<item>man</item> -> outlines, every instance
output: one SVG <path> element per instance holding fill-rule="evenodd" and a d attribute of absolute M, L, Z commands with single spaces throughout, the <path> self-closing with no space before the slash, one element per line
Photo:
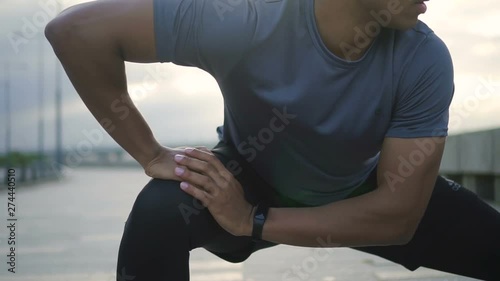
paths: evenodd
<path fill-rule="evenodd" d="M 447 133 L 448 110 L 453 94 L 453 67 L 446 45 L 417 17 L 427 9 L 423 1 L 402 0 L 122 0 L 104 0 L 77 5 L 63 12 L 47 26 L 45 33 L 78 93 L 94 116 L 116 141 L 138 161 L 153 180 L 141 191 L 127 221 L 118 258 L 118 280 L 132 276 L 137 280 L 189 280 L 189 251 L 200 246 L 231 262 L 243 262 L 253 251 L 279 244 L 315 247 L 351 247 L 389 259 L 413 270 L 421 266 L 488 280 L 500 280 L 500 214 L 462 187 L 437 175 Z M 201 68 L 216 77 L 224 97 L 225 111 L 224 127 L 219 128 L 220 143 L 213 149 L 175 149 L 161 146 L 127 95 L 124 61 L 148 63 L 167 62 Z M 112 106 L 115 101 L 128 100 L 128 113 L 125 117 Z"/>

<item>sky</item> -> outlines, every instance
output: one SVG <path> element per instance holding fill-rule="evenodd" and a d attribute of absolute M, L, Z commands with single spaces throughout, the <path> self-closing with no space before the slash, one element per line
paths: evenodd
<path fill-rule="evenodd" d="M 55 121 L 54 114 L 56 58 L 43 36 L 43 30 L 46 23 L 55 16 L 55 0 L 0 0 L 0 107 L 0 153 L 5 152 L 5 125 L 6 115 L 4 86 L 9 81 L 12 116 L 12 149 L 17 150 L 36 150 L 39 138 L 37 129 L 40 99 L 44 105 L 43 111 L 45 130 L 44 144 L 47 150 L 53 149 L 55 142 Z M 419 18 L 429 25 L 447 45 L 454 61 L 456 90 L 451 108 L 450 125 L 450 134 L 481 130 L 500 127 L 500 27 L 500 3 L 496 0 L 470 1 L 461 0 L 447 1 L 431 0 L 428 4 L 428 12 Z M 174 145 L 212 142 L 216 140 L 215 128 L 223 123 L 223 101 L 217 84 L 213 78 L 201 70 L 169 64 L 137 64 L 127 63 L 127 77 L 131 96 L 152 129 L 157 139 L 166 146 Z M 93 144 L 97 146 L 116 146 L 113 140 L 106 135 L 82 102 L 64 73 L 63 75 L 63 143 L 66 150 L 74 149 L 89 139 L 89 135 L 94 136 Z M 71 0 L 57 0 L 63 8 L 87 1 Z M 147 88 L 143 81 L 153 73 L 158 77 L 152 87 Z M 43 77 L 38 73 L 40 56 L 43 58 Z M 24 41 L 12 32 L 24 33 Z M 10 68 L 9 74 L 4 70 L 8 61 Z"/>

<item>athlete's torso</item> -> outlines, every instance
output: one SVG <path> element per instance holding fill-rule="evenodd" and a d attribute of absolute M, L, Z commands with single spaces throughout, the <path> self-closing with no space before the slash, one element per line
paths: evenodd
<path fill-rule="evenodd" d="M 356 61 L 342 60 L 331 53 L 321 41 L 314 18 L 314 0 L 253 1 L 249 0 L 222 14 L 207 3 L 198 6 L 197 12 L 201 18 L 195 37 L 199 45 L 195 55 L 182 60 L 177 56 L 177 63 L 195 65 L 209 71 L 217 80 L 224 96 L 225 116 L 221 137 L 224 141 L 234 144 L 255 170 L 279 192 L 297 201 L 312 205 L 318 205 L 343 199 L 365 180 L 377 164 L 380 150 L 385 137 L 413 137 L 441 128 L 440 135 L 445 134 L 446 120 L 428 121 L 418 104 L 430 102 L 428 96 L 412 96 L 412 87 L 419 88 L 414 78 L 422 77 L 422 67 L 414 67 L 416 52 L 424 43 L 434 48 L 442 43 L 425 24 L 420 22 L 414 29 L 403 33 L 384 29 L 364 56 Z M 433 118 L 448 116 L 443 112 L 435 112 Z M 406 105 L 413 100 L 417 106 Z M 428 44 L 430 36 L 434 45 Z"/>

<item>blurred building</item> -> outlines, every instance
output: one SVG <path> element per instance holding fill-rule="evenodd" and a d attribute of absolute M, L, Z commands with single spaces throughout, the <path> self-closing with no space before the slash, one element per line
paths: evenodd
<path fill-rule="evenodd" d="M 447 139 L 445 151 L 441 165 L 441 174 L 457 182 L 462 184 L 469 189 L 475 192 L 484 199 L 500 202 L 500 128 L 494 130 L 490 130 L 463 134 L 451 136 Z"/>

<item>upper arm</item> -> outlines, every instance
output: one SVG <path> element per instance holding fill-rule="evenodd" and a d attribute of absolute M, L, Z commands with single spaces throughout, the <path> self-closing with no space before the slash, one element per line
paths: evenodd
<path fill-rule="evenodd" d="M 107 51 L 117 53 L 124 61 L 139 62 L 172 62 L 179 65 L 194 66 L 205 70 L 216 76 L 223 76 L 243 57 L 253 38 L 258 19 L 256 1 L 245 1 L 224 3 L 220 1 L 200 0 L 99 0 L 73 6 L 62 13 L 47 26 L 46 33 L 53 46 L 60 42 L 68 48 L 66 42 L 70 39 L 77 41 L 83 40 L 97 52 L 107 56 Z M 260 10 L 266 11 L 265 7 Z"/>
<path fill-rule="evenodd" d="M 454 92 L 452 61 L 448 50 L 442 41 L 434 34 L 430 34 L 428 38 L 418 47 L 414 56 L 408 63 L 403 70 L 397 90 L 397 98 L 389 127 L 382 146 L 378 168 L 378 187 L 377 192 L 384 202 L 384 211 L 394 214 L 395 218 L 403 220 L 410 232 L 414 231 L 425 211 L 437 178 L 448 130 L 449 108 Z"/>
<path fill-rule="evenodd" d="M 426 210 L 435 185 L 444 148 L 445 137 L 435 138 L 416 138 L 410 139 L 388 138 L 384 140 L 377 171 L 378 188 L 371 194 L 372 202 L 374 206 L 373 213 L 382 216 L 397 226 L 401 234 L 401 239 L 406 243 L 411 240 Z"/>
<path fill-rule="evenodd" d="M 390 124 L 385 136 L 395 138 L 443 137 L 447 135 L 448 131 L 449 109 L 454 93 L 454 77 L 452 59 L 446 46 L 437 36 L 432 33 L 419 45 L 415 49 L 415 53 L 401 68 L 396 90 L 396 95 Z"/>
<path fill-rule="evenodd" d="M 407 221 L 409 227 L 414 228 L 424 214 L 436 181 L 445 144 L 445 137 L 437 137 L 433 138 L 411 138 L 407 139 L 397 138 L 385 138 L 381 153 L 377 172 L 378 186 L 377 192 L 382 195 L 385 201 L 385 206 L 390 206 L 395 215 L 404 217 Z"/>
<path fill-rule="evenodd" d="M 110 52 L 119 55 L 124 61 L 139 62 L 158 62 L 154 36 L 153 9 L 153 0 L 100 0 L 79 4 L 65 10 L 47 25 L 45 32 L 47 37 L 55 48 L 64 48 L 65 42 L 69 40 L 77 40 L 85 43 L 86 48 L 90 51 L 101 52 L 106 55 Z"/>
<path fill-rule="evenodd" d="M 223 77 L 242 58 L 250 46 L 258 18 L 257 13 L 256 1 L 228 1 L 194 0 L 154 0 L 155 31 L 158 60 L 164 62 L 172 62 L 179 65 L 195 66 L 207 71 L 216 77 Z"/>

